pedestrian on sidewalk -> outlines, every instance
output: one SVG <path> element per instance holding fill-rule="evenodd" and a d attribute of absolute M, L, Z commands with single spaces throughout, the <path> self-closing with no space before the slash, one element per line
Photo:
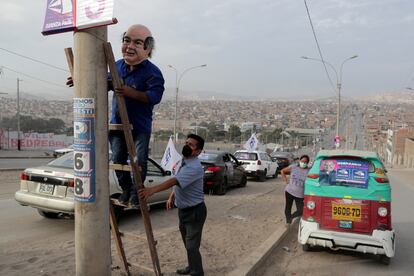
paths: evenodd
<path fill-rule="evenodd" d="M 204 171 L 198 157 L 204 146 L 204 138 L 194 134 L 189 134 L 182 151 L 183 158 L 176 167 L 176 172 L 174 176 L 168 180 L 158 185 L 139 190 L 140 198 L 148 198 L 155 193 L 174 187 L 167 202 L 167 210 L 172 207 L 173 201 L 178 208 L 179 228 L 187 254 L 188 266 L 177 270 L 177 274 L 186 275 L 195 275 L 200 276 L 204 275 L 201 255 L 199 251 L 204 223 L 207 216 L 207 210 L 204 201 L 203 181 Z"/>
<path fill-rule="evenodd" d="M 289 226 L 295 217 L 301 217 L 303 212 L 304 198 L 304 184 L 309 170 L 308 165 L 310 160 L 308 155 L 302 155 L 299 160 L 299 164 L 294 163 L 287 167 L 281 170 L 281 176 L 285 181 L 287 185 L 285 189 L 285 209 L 286 225 Z M 296 211 L 292 214 L 292 209 L 293 201 L 295 201 Z M 286 175 L 290 175 L 289 177 Z"/>

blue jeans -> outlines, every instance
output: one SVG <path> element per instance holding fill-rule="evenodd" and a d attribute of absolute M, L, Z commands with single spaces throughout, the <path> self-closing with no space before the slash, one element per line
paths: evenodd
<path fill-rule="evenodd" d="M 128 152 L 123 131 L 110 131 L 109 136 L 109 141 L 111 145 L 112 155 L 112 160 L 115 164 L 119 164 L 126 165 L 128 158 Z M 133 139 L 137 155 L 138 160 L 138 164 L 141 168 L 141 177 L 143 184 L 146 178 L 147 168 L 147 164 L 149 149 L 150 133 L 140 133 L 138 134 L 133 134 Z M 123 171 L 115 170 L 119 183 L 123 191 L 130 192 L 132 196 L 137 194 L 136 189 L 136 185 L 133 184 L 130 171 Z"/>

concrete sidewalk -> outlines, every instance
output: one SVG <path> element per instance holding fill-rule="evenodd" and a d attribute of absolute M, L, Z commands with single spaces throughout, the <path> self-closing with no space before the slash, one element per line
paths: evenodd
<path fill-rule="evenodd" d="M 41 150 L 37 151 L 31 150 L 20 150 L 22 151 L 14 150 L 6 150 L 2 149 L 1 151 L 0 149 L 0 158 L 6 159 L 17 158 L 27 158 L 25 159 L 32 158 L 53 158 L 53 151 L 51 150 Z"/>

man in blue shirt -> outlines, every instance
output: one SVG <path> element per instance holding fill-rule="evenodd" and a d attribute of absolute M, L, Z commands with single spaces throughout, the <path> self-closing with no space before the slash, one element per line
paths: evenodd
<path fill-rule="evenodd" d="M 123 59 L 118 60 L 116 63 L 118 73 L 123 82 L 123 86 L 115 91 L 124 96 L 129 120 L 133 127 L 132 133 L 138 159 L 138 163 L 141 168 L 141 177 L 143 182 L 145 181 L 147 168 L 148 151 L 152 125 L 152 117 L 153 107 L 160 102 L 164 91 L 164 80 L 161 71 L 152 63 L 147 59 L 152 56 L 152 52 L 154 48 L 154 40 L 149 29 L 142 25 L 133 25 L 124 33 L 122 41 L 122 51 Z M 118 199 L 119 203 L 127 206 L 129 202 L 132 207 L 138 207 L 138 198 L 135 185 L 133 184 L 130 172 L 126 171 L 116 171 L 117 178 L 123 191 L 122 195 Z M 127 164 L 128 154 L 123 131 L 110 131 L 109 136 L 112 152 L 112 159 L 115 164 Z M 109 123 L 116 124 L 121 124 L 115 93 L 112 100 L 112 116 Z"/>
<path fill-rule="evenodd" d="M 146 199 L 156 193 L 173 187 L 173 191 L 170 196 L 167 202 L 167 209 L 171 209 L 173 200 L 178 209 L 179 223 L 180 231 L 187 253 L 188 266 L 177 270 L 177 274 L 204 275 L 201 255 L 199 251 L 201 241 L 202 231 L 207 214 L 207 210 L 204 201 L 203 183 L 204 171 L 198 156 L 201 152 L 204 146 L 204 139 L 197 135 L 189 134 L 182 152 L 183 158 L 179 163 L 177 167 L 175 176 L 164 182 L 155 186 L 139 190 L 140 197 Z"/>

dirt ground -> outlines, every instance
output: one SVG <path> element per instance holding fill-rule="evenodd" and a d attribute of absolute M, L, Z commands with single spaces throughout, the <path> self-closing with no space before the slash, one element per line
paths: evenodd
<path fill-rule="evenodd" d="M 206 203 L 208 210 L 208 215 L 203 234 L 201 249 L 203 260 L 205 275 L 224 275 L 233 270 L 258 246 L 263 242 L 279 227 L 284 227 L 283 216 L 284 197 L 283 192 L 284 186 L 280 179 L 270 179 L 265 182 L 249 181 L 246 188 L 231 189 L 225 196 L 212 196 L 206 195 Z M 0 275 L 75 275 L 74 220 L 70 218 L 57 220 L 52 224 L 57 230 L 58 234 L 46 237 L 19 237 L 19 242 L 11 244 L 6 241 L 0 239 L 1 248 L 0 253 Z M 165 211 L 163 206 L 150 211 L 154 236 L 158 242 L 157 249 L 163 275 L 175 275 L 175 269 L 186 266 L 186 256 L 178 228 L 177 210 Z M 131 269 L 132 275 L 153 275 L 152 266 L 144 229 L 142 225 L 141 218 L 134 213 L 124 216 L 119 225 L 121 230 L 131 232 L 143 239 L 124 239 L 124 245 L 128 261 L 133 265 Z M 112 244 L 112 253 L 113 267 L 120 266 L 120 262 L 113 243 Z M 33 227 L 44 227 L 45 219 L 39 218 Z M 123 275 L 122 269 L 113 269 L 112 275 Z M 19 207 L 33 215 L 34 211 L 27 207 Z M 3 203 L 7 201 L 13 199 L 4 199 Z M 5 181 L 2 174 L 1 182 Z M 24 222 L 13 222 L 17 224 Z"/>
<path fill-rule="evenodd" d="M 262 243 L 274 232 L 277 227 L 284 227 L 283 214 L 284 199 L 282 195 L 283 188 L 280 182 L 276 185 L 274 181 L 269 180 L 265 183 L 254 182 L 250 185 L 265 185 L 269 188 L 262 193 L 246 194 L 240 197 L 234 196 L 229 204 L 222 204 L 227 198 L 218 196 L 210 196 L 205 199 L 209 212 L 203 233 L 201 248 L 205 275 L 224 275 L 235 269 L 253 250 Z M 164 275 L 175 275 L 176 267 L 184 267 L 186 263 L 186 256 L 178 228 L 178 221 L 175 225 L 161 230 L 162 234 L 155 230 L 155 238 L 159 241 L 157 248 L 161 264 L 161 269 Z M 148 268 L 152 268 L 145 240 L 138 242 L 127 242 L 126 252 L 131 256 L 129 261 Z M 145 271 L 140 267 L 131 269 L 135 275 L 153 275 Z M 220 206 L 215 209 L 211 206 Z M 120 275 L 117 271 L 114 275 Z M 119 265 L 118 258 L 116 261 Z"/>

